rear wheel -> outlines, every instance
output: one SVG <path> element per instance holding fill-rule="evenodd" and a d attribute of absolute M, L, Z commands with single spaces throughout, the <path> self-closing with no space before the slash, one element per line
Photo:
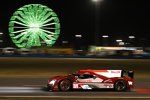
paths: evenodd
<path fill-rule="evenodd" d="M 63 79 L 65 80 L 61 80 L 59 83 L 59 90 L 62 91 L 67 91 L 71 90 L 72 86 L 71 81 L 67 79 Z"/>
<path fill-rule="evenodd" d="M 114 87 L 115 91 L 125 91 L 126 89 L 126 82 L 123 80 L 119 80 L 115 82 Z"/>

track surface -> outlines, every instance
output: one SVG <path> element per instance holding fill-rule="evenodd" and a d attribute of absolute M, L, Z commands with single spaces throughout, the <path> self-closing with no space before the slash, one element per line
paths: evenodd
<path fill-rule="evenodd" d="M 135 89 L 133 91 L 127 92 L 115 92 L 110 90 L 106 91 L 102 90 L 103 91 L 79 91 L 61 92 L 50 92 L 43 90 L 44 85 L 46 84 L 47 78 L 0 78 L 0 97 L 37 97 L 54 98 L 150 98 L 150 85 L 149 87 L 150 81 L 146 79 L 136 79 Z"/>
<path fill-rule="evenodd" d="M 79 58 L 73 59 L 47 59 L 41 58 L 43 59 L 35 58 L 0 58 L 0 65 L 4 65 L 0 67 L 0 97 L 34 97 L 55 98 L 150 98 L 150 78 L 148 77 L 150 72 L 150 60 L 143 60 L 125 59 L 127 60 L 121 59 L 122 60 L 114 59 L 85 59 L 77 59 Z M 129 92 L 125 92 L 103 91 L 80 91 L 60 92 L 48 92 L 43 90 L 43 87 L 47 84 L 47 80 L 49 76 L 67 73 L 77 71 L 75 70 L 86 69 L 84 68 L 95 69 L 128 69 L 135 70 L 135 87 L 133 91 Z M 27 77 L 29 76 L 27 75 L 31 76 L 33 77 Z M 43 75 L 42 77 L 37 77 L 40 76 Z M 144 75 L 144 77 L 142 76 L 140 75 Z"/>

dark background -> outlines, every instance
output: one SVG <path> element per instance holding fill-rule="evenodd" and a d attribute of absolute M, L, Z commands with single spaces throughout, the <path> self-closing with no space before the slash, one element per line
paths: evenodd
<path fill-rule="evenodd" d="M 97 11 L 95 10 L 95 6 L 94 2 L 91 1 L 93 0 L 1 0 L 0 3 L 0 31 L 4 33 L 4 45 L 7 46 L 11 46 L 12 44 L 8 34 L 8 26 L 9 20 L 13 13 L 19 8 L 27 4 L 42 4 L 47 6 L 54 10 L 57 14 L 60 19 L 61 23 L 61 34 L 55 46 L 62 46 L 62 40 L 69 41 L 69 45 L 74 46 L 78 44 L 86 47 L 86 46 L 94 44 L 94 38 L 95 34 L 94 34 L 96 22 L 95 24 L 95 15 L 96 17 L 99 13 L 99 21 L 96 23 L 99 23 L 99 40 L 100 44 L 98 45 L 102 45 L 102 40 L 101 35 L 106 34 L 110 36 L 108 45 L 111 46 L 115 46 L 115 40 L 118 39 L 124 39 L 124 41 L 128 41 L 128 36 L 131 35 L 135 35 L 134 45 L 132 46 L 150 46 L 150 4 L 149 0 L 104 0 L 101 4 L 97 5 L 99 6 Z M 76 34 L 82 34 L 83 38 L 79 40 L 73 36 Z"/>

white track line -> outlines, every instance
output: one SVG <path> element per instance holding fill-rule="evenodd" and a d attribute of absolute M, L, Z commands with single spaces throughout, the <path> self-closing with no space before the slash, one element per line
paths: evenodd
<path fill-rule="evenodd" d="M 23 85 L 23 87 L 43 87 L 43 85 Z"/>
<path fill-rule="evenodd" d="M 22 97 L 27 98 L 150 98 L 150 96 L 145 97 L 147 96 L 138 96 L 134 97 L 130 96 L 2 96 L 0 97 L 14 98 L 24 98 Z"/>
<path fill-rule="evenodd" d="M 32 90 L 38 89 L 42 89 L 39 87 L 0 87 L 0 91 L 3 90 L 27 90 L 34 89 Z"/>

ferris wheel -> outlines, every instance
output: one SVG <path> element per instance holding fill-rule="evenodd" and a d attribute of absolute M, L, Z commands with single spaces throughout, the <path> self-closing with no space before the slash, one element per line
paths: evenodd
<path fill-rule="evenodd" d="M 51 46 L 55 43 L 59 36 L 60 32 L 60 25 L 59 18 L 58 18 L 56 13 L 51 9 L 46 6 L 39 4 L 28 4 L 30 5 L 26 5 L 20 8 L 16 11 L 15 11 L 13 15 L 10 19 L 9 26 L 9 34 L 13 43 L 19 48 L 30 48 L 36 46 L 43 46 L 43 45 L 47 46 Z"/>

